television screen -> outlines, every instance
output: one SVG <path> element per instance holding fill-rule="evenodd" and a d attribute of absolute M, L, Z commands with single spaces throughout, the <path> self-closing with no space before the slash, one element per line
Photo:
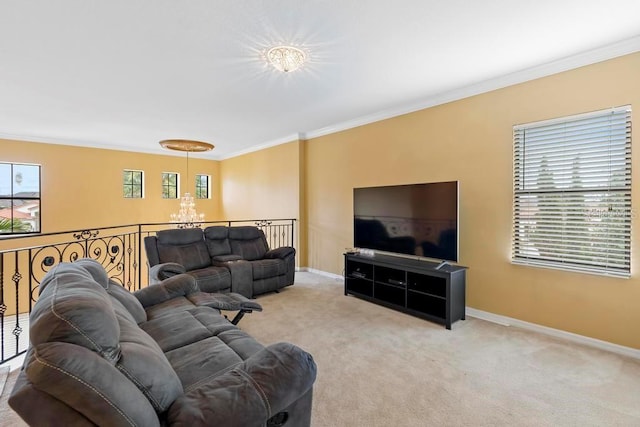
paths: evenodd
<path fill-rule="evenodd" d="M 361 188 L 354 188 L 354 247 L 423 257 L 458 262 L 458 181 Z"/>

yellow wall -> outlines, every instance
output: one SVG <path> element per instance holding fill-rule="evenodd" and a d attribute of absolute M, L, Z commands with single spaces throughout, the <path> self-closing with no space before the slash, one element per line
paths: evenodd
<path fill-rule="evenodd" d="M 186 156 L 155 155 L 112 150 L 6 140 L 0 139 L 0 161 L 42 164 L 41 174 L 42 190 L 41 208 L 42 232 L 46 233 L 94 227 L 155 222 L 167 222 L 171 213 L 177 211 L 179 203 L 176 199 L 162 199 L 161 172 L 179 172 L 182 179 L 181 193 L 186 191 L 185 186 L 188 180 L 190 190 L 193 195 L 195 174 L 210 174 L 212 181 L 212 198 L 208 200 L 197 200 L 197 210 L 206 214 L 206 220 L 220 219 L 219 184 L 219 162 L 190 157 L 189 162 L 189 180 L 186 179 Z M 124 199 L 122 187 L 122 173 L 124 169 L 144 170 L 145 199 Z"/>
<path fill-rule="evenodd" d="M 634 54 L 409 114 L 307 141 L 305 161 L 308 261 L 308 267 L 339 274 L 343 272 L 343 249 L 353 246 L 352 193 L 354 187 L 458 180 L 460 184 L 460 264 L 467 266 L 467 303 L 470 307 L 640 349 L 640 336 L 635 325 L 640 324 L 640 286 L 636 267 L 630 280 L 512 265 L 510 261 L 512 206 L 512 125 L 630 104 L 640 110 L 640 54 Z M 640 200 L 638 150 L 633 150 L 633 200 Z M 633 243 L 640 237 L 638 214 L 633 221 Z M 634 243 L 632 265 L 637 266 L 640 260 Z M 633 136 L 636 141 L 640 140 L 637 129 Z"/>
<path fill-rule="evenodd" d="M 48 233 L 131 224 L 168 222 L 170 213 L 177 211 L 180 202 L 175 199 L 161 199 L 161 172 L 176 172 L 181 174 L 182 182 L 181 193 L 186 191 L 186 156 L 158 155 L 50 144 L 5 140 L 0 139 L 0 161 L 41 164 L 41 232 Z M 42 265 L 43 256 L 59 256 L 68 261 L 80 246 L 73 246 L 60 255 L 55 250 L 34 251 L 35 261 L 30 265 L 28 251 L 20 251 L 16 262 L 14 253 L 5 254 L 2 259 L 2 271 L 4 287 L 4 299 L 8 306 L 5 315 L 28 311 L 29 284 L 34 285 L 29 276 L 30 267 L 34 267 L 34 276 L 41 278 L 47 268 Z M 197 210 L 206 214 L 206 220 L 220 220 L 219 161 L 189 158 L 189 189 L 193 194 L 195 174 L 210 174 L 212 181 L 212 198 L 208 200 L 197 200 Z M 124 199 L 122 187 L 122 169 L 144 170 L 145 197 L 141 199 Z M 22 239 L 0 239 L 0 251 L 58 243 L 63 239 L 75 241 L 70 234 L 63 237 L 36 236 Z M 15 268 L 22 274 L 19 284 L 19 307 L 15 307 L 15 288 L 13 281 Z M 143 272 L 142 284 L 146 284 L 146 262 L 142 251 L 143 258 L 140 267 Z M 136 227 L 129 229 L 119 229 L 116 233 L 137 232 Z M 97 244 L 102 250 L 100 257 L 107 258 L 107 249 Z M 131 274 L 130 265 L 126 263 L 124 274 Z M 100 235 L 110 234 L 107 230 Z"/>
<path fill-rule="evenodd" d="M 288 219 L 292 218 L 297 220 L 295 235 L 298 252 L 296 261 L 300 265 L 304 265 L 305 253 L 301 238 L 304 221 L 301 188 L 303 180 L 302 164 L 304 148 L 304 141 L 294 141 L 289 143 L 283 144 L 222 161 L 220 166 L 222 207 L 222 216 L 227 220 L 276 219 Z"/>

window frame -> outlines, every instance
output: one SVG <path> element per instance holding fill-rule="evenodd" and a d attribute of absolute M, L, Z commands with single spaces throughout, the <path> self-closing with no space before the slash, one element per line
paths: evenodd
<path fill-rule="evenodd" d="M 207 174 L 195 174 L 195 191 L 194 197 L 197 199 L 211 199 L 211 176 Z M 206 177 L 206 186 L 201 185 L 200 178 Z M 206 191 L 205 197 L 201 197 L 201 193 L 198 191 L 202 191 L 202 190 Z"/>
<path fill-rule="evenodd" d="M 144 171 L 140 170 L 130 169 L 124 169 L 122 177 L 123 180 L 122 185 L 123 194 L 123 198 L 128 199 L 144 199 L 145 194 L 144 193 L 145 188 L 144 183 Z M 132 174 L 131 183 L 127 183 L 125 175 L 127 173 L 132 173 L 130 174 L 139 173 L 140 175 L 140 180 L 139 184 L 136 184 Z M 136 196 L 134 190 L 134 189 L 139 186 L 139 196 Z M 129 196 L 127 195 L 126 188 L 131 186 L 131 191 Z"/>
<path fill-rule="evenodd" d="M 163 199 L 178 199 L 180 196 L 180 190 L 179 192 L 180 185 L 180 174 L 176 172 L 161 172 L 161 187 L 162 185 L 161 195 Z M 175 183 L 172 185 L 170 182 L 171 177 L 175 178 Z M 171 190 L 174 189 L 175 195 L 171 198 Z M 168 182 L 165 181 L 165 177 L 166 178 Z"/>
<path fill-rule="evenodd" d="M 629 278 L 631 273 L 631 224 L 633 217 L 631 175 L 631 105 L 513 126 L 513 200 L 511 261 L 515 264 L 550 268 L 624 278 Z"/>
<path fill-rule="evenodd" d="M 9 218 L 11 225 L 11 231 L 7 232 L 0 232 L 0 238 L 8 236 L 41 234 L 42 230 L 42 165 L 38 164 L 18 162 L 0 162 L 1 164 L 10 166 L 10 174 L 11 178 L 10 191 L 9 189 L 10 195 L 4 196 L 0 194 L 0 200 L 6 200 L 10 202 L 11 218 Z M 14 186 L 15 176 L 14 167 L 19 166 L 37 167 L 38 179 L 38 190 L 37 192 L 38 196 L 16 196 Z M 37 219 L 37 229 L 32 231 L 27 231 L 19 229 L 15 230 L 15 219 L 14 217 L 15 201 L 37 201 L 38 210 Z"/>

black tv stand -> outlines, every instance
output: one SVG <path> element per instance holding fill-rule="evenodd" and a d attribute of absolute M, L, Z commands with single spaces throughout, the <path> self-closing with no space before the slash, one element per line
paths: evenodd
<path fill-rule="evenodd" d="M 373 258 L 347 253 L 345 257 L 345 295 L 351 295 L 419 317 L 442 324 L 449 330 L 455 321 L 465 319 L 465 283 L 466 267 L 452 265 L 444 261 L 440 263 L 418 259 L 376 254 Z"/>

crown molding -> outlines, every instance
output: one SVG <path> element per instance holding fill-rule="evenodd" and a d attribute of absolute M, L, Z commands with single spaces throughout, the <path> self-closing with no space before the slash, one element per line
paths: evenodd
<path fill-rule="evenodd" d="M 133 148 L 119 145 L 103 143 L 94 141 L 80 141 L 71 139 L 47 137 L 28 135 L 18 135 L 14 134 L 0 133 L 0 139 L 28 142 L 40 143 L 56 145 L 74 146 L 84 148 L 93 148 L 117 151 L 131 152 L 147 154 L 163 155 L 179 157 L 185 157 L 184 152 L 171 151 L 160 147 L 155 147 L 147 149 L 138 147 Z M 191 158 L 204 158 L 208 160 L 218 160 L 208 152 L 193 152 L 189 154 Z"/>
<path fill-rule="evenodd" d="M 431 96 L 414 103 L 404 105 L 365 116 L 342 122 L 315 130 L 301 133 L 302 139 L 311 139 L 369 124 L 451 102 L 510 86 L 604 61 L 640 51 L 640 35 L 625 40 L 576 54 L 550 62 L 456 89 Z"/>
<path fill-rule="evenodd" d="M 304 139 L 301 133 L 291 135 L 276 139 L 260 144 L 252 146 L 249 148 L 233 152 L 219 158 L 219 160 L 225 160 L 265 149 L 291 142 L 300 141 L 298 140 Z"/>

